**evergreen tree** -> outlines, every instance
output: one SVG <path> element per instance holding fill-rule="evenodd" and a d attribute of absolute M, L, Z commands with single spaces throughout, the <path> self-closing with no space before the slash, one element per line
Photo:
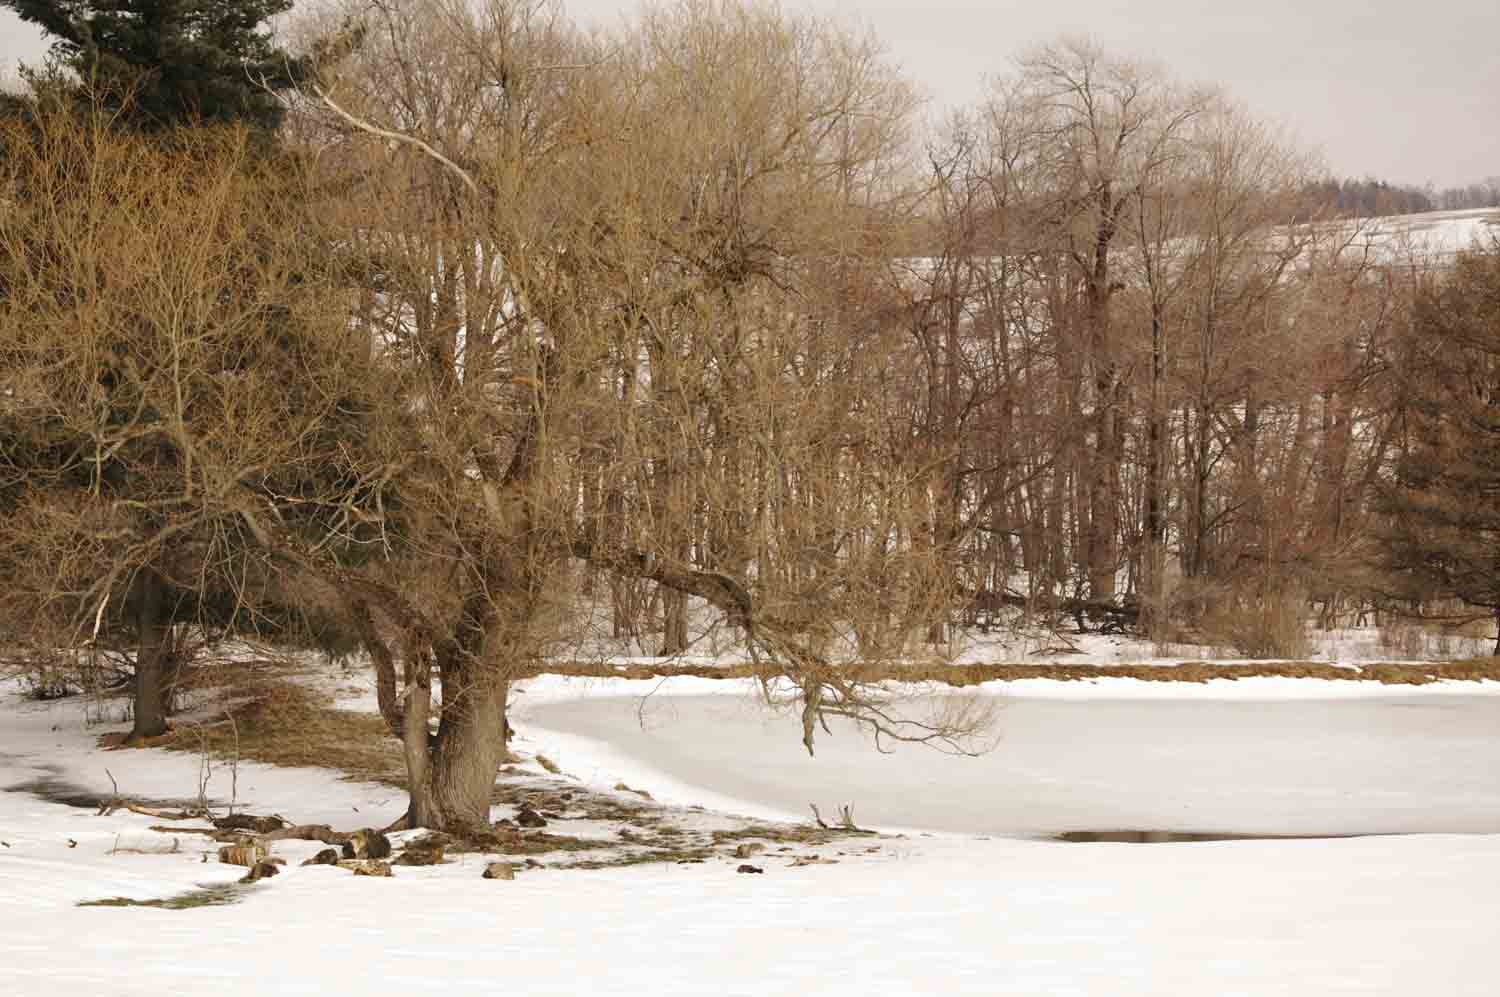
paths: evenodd
<path fill-rule="evenodd" d="M 37 24 L 54 37 L 53 56 L 74 72 L 108 105 L 122 110 L 130 124 L 147 131 L 167 129 L 188 121 L 238 121 L 270 131 L 280 124 L 283 109 L 273 92 L 293 87 L 308 73 L 308 65 L 273 45 L 266 23 L 291 8 L 291 0 L 0 0 L 0 5 L 14 10 L 22 19 Z"/>
<path fill-rule="evenodd" d="M 1398 357 L 1405 435 L 1385 502 L 1391 525 L 1386 554 L 1399 596 L 1412 600 L 1453 599 L 1500 614 L 1500 244 L 1488 252 L 1460 254 L 1453 270 L 1441 282 L 1420 291 L 1414 306 L 1411 333 Z"/>

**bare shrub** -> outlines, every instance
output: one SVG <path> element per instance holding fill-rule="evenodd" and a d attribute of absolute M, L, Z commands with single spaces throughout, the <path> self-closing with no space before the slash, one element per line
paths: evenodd
<path fill-rule="evenodd" d="M 1428 634 L 1422 626 L 1413 620 L 1398 617 L 1379 628 L 1379 645 L 1382 650 L 1394 656 L 1407 659 L 1421 658 L 1426 654 L 1428 645 Z"/>
<path fill-rule="evenodd" d="M 1211 583 L 1183 586 L 1203 608 L 1200 626 L 1205 642 L 1230 651 L 1235 655 L 1253 659 L 1302 658 L 1311 654 L 1312 645 L 1307 633 L 1307 597 L 1301 586 L 1293 582 L 1278 582 L 1262 579 L 1251 583 Z"/>

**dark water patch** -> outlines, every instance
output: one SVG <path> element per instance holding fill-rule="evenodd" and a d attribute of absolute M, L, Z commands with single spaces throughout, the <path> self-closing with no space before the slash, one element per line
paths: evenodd
<path fill-rule="evenodd" d="M 78 902 L 78 907 L 142 907 L 173 910 L 184 910 L 202 907 L 230 905 L 240 902 L 248 892 L 248 887 L 232 883 L 203 885 L 194 889 L 168 897 L 141 900 L 125 897 L 104 898 Z"/>
<path fill-rule="evenodd" d="M 1194 832 L 1147 830 L 1086 830 L 1062 832 L 1048 836 L 1048 840 L 1076 843 L 1174 843 L 1197 842 L 1331 840 L 1373 836 L 1368 834 L 1282 834 L 1215 832 Z"/>
<path fill-rule="evenodd" d="M 1407 701 L 1396 699 L 1385 699 L 1380 701 L 1381 705 L 1387 708 L 1395 709 L 1439 711 L 1456 711 L 1464 708 L 1465 704 L 1453 702 L 1415 701 Z"/>

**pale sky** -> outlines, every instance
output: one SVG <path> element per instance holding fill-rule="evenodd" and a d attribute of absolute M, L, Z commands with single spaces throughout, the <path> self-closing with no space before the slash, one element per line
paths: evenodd
<path fill-rule="evenodd" d="M 1493 0 L 1248 0 L 1234 9 L 1222 0 L 996 0 L 784 0 L 785 6 L 845 17 L 871 25 L 909 76 L 931 96 L 935 108 L 966 105 L 978 99 L 984 74 L 1004 71 L 1018 51 L 1065 34 L 1087 34 L 1113 54 L 1157 60 L 1182 80 L 1221 85 L 1260 117 L 1288 128 L 1304 145 L 1320 150 L 1329 169 L 1340 175 L 1372 176 L 1404 183 L 1451 185 L 1500 176 L 1500 4 Z M 34 30 L 0 10 L 0 72 L 9 76 L 17 60 L 38 61 L 45 47 Z M 636 0 L 564 0 L 576 20 L 612 19 Z"/>

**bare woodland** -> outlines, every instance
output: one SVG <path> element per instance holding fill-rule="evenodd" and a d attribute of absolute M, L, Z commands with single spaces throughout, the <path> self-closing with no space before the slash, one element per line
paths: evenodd
<path fill-rule="evenodd" d="M 314 78 L 282 95 L 287 117 L 271 148 L 235 126 L 188 126 L 165 138 L 114 129 L 108 108 L 37 97 L 5 114 L 0 142 L 0 642 L 31 669 L 111 649 L 131 662 L 137 737 L 161 734 L 192 634 L 247 635 L 288 646 L 359 650 L 376 672 L 382 716 L 405 750 L 412 825 L 481 834 L 506 744 L 508 686 L 540 660 L 576 653 L 589 627 L 662 656 L 689 652 L 706 619 L 728 630 L 763 670 L 766 696 L 799 710 L 810 752 L 825 717 L 851 717 L 880 737 L 960 747 L 973 718 L 899 716 L 849 665 L 929 655 L 979 616 L 1224 643 L 1249 656 L 1295 655 L 1305 624 L 1337 625 L 1374 612 L 1461 618 L 1495 612 L 1493 382 L 1500 337 L 1496 248 L 1438 262 L 1374 243 L 1363 225 L 1315 202 L 1315 163 L 1223 95 L 1072 40 L 1024 54 L 980 103 L 935 125 L 872 37 L 746 0 L 694 0 L 653 8 L 622 30 L 583 34 L 549 3 L 418 1 L 322 12 L 297 28 L 323 60 Z"/>

